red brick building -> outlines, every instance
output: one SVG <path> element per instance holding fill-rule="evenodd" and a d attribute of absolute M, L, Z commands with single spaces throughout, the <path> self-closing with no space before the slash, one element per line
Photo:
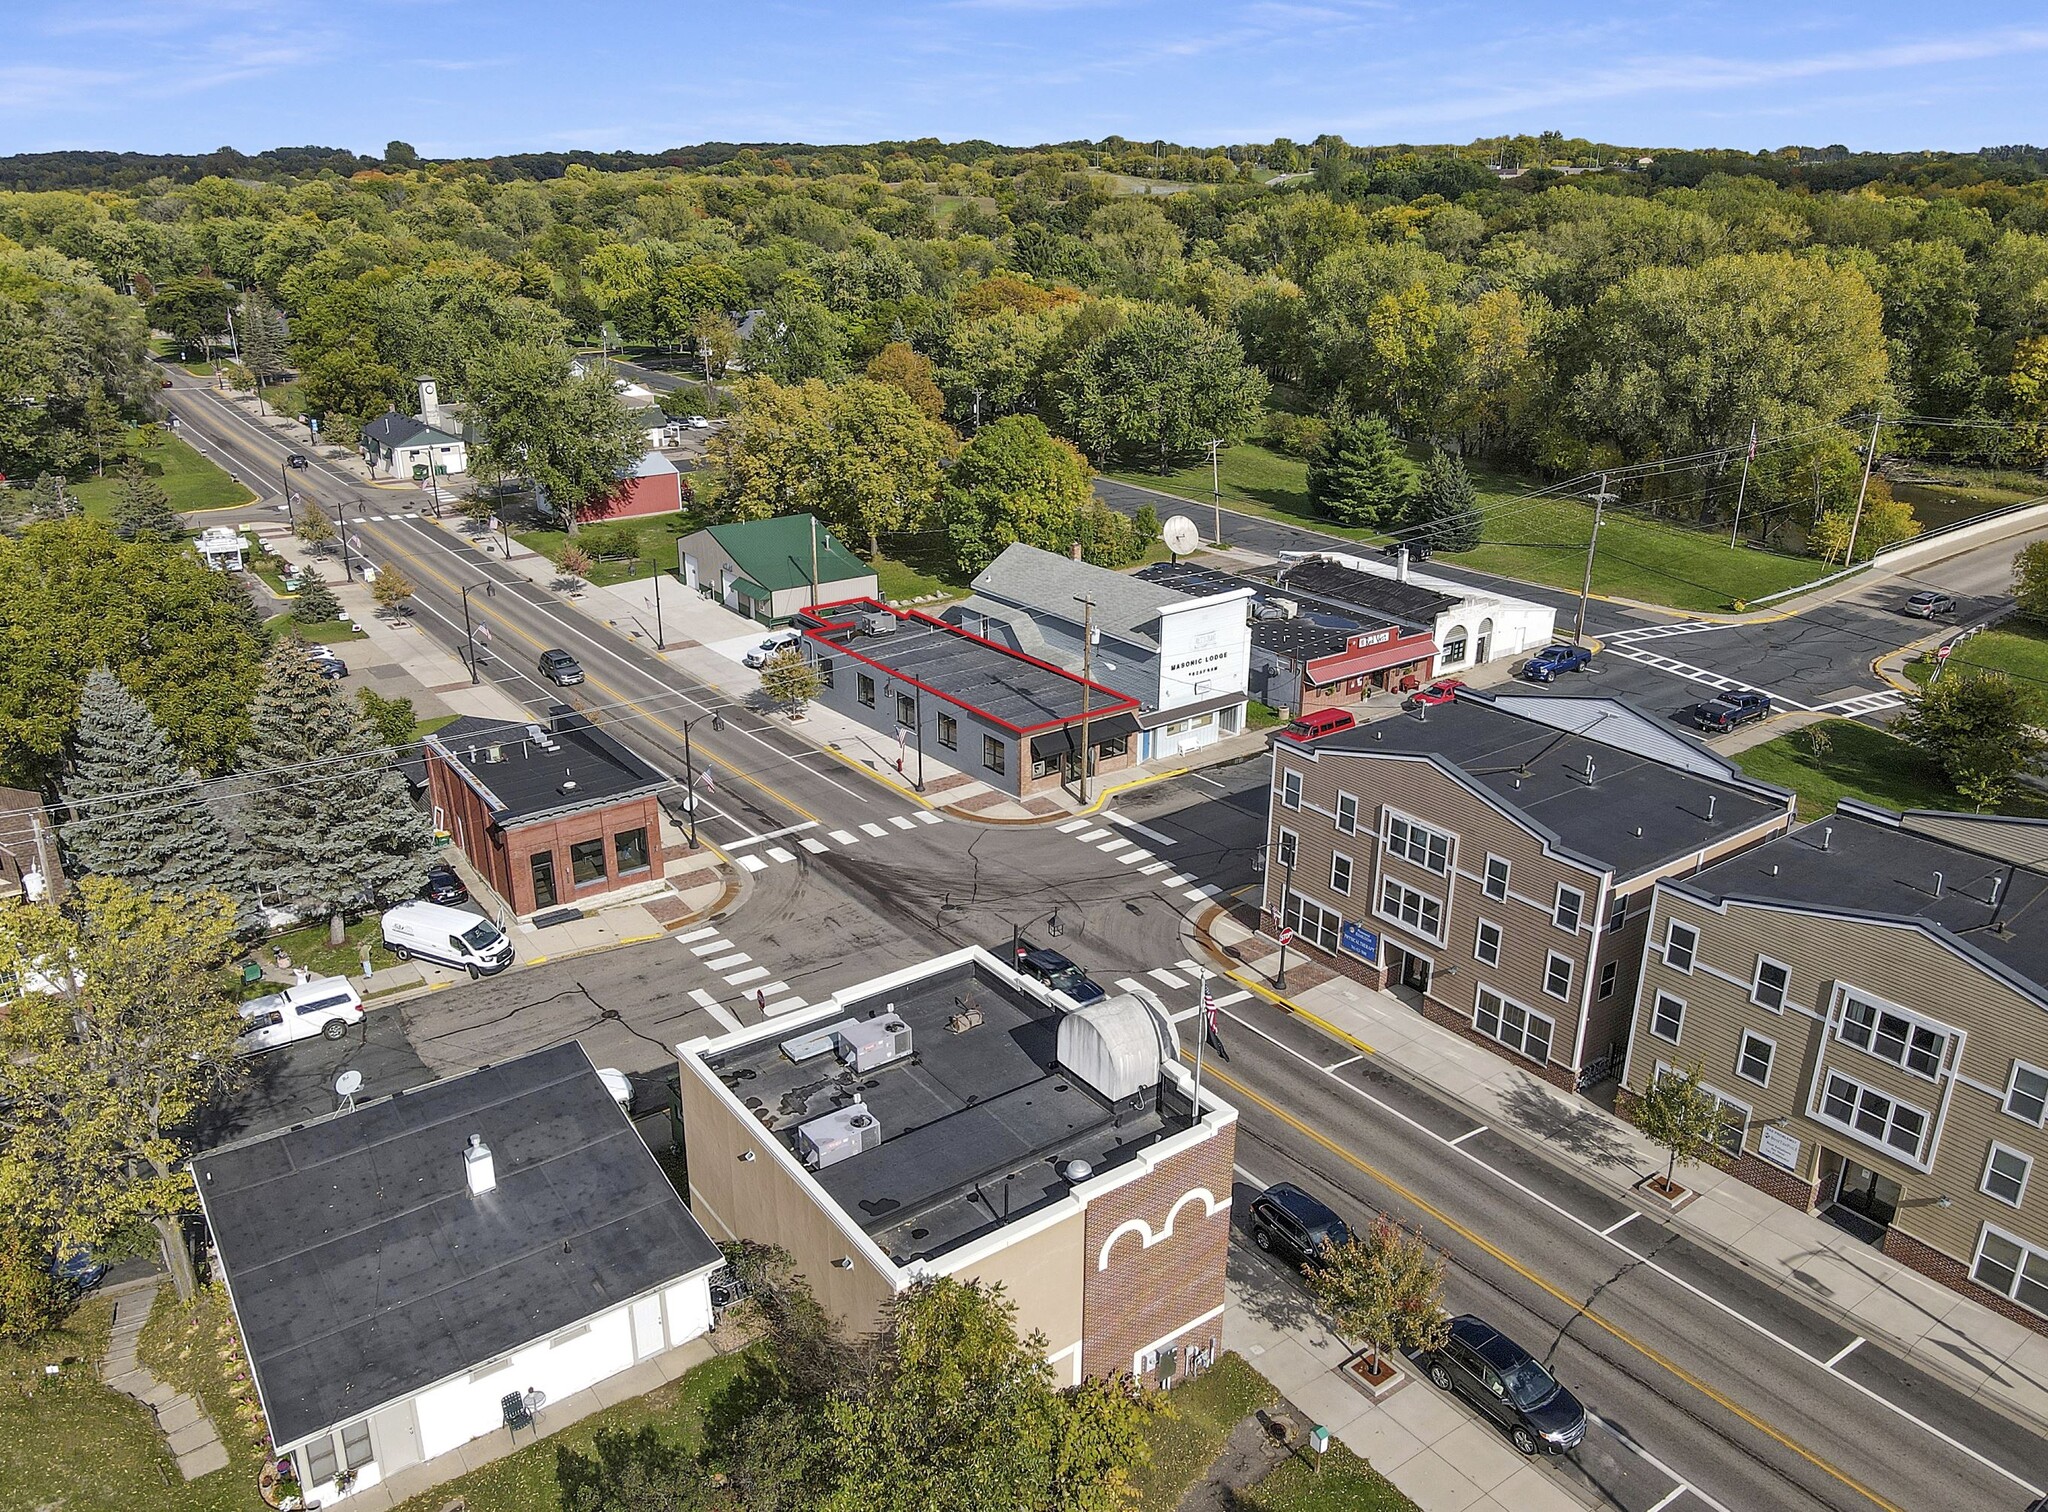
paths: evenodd
<path fill-rule="evenodd" d="M 573 710 L 558 705 L 546 727 L 465 716 L 425 739 L 425 760 L 435 828 L 450 835 L 488 884 L 523 916 L 660 879 L 663 874 L 657 796 L 669 780 Z"/>

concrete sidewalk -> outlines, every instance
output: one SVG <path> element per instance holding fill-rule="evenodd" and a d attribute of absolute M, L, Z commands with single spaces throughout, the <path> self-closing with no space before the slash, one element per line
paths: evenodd
<path fill-rule="evenodd" d="M 1220 910 L 1200 926 L 1213 947 L 1236 953 L 1231 972 L 1267 1002 L 1285 1005 L 1375 1054 L 1379 1061 L 1463 1103 L 1481 1124 L 1569 1167 L 1586 1180 L 1661 1219 L 1863 1335 L 1886 1340 L 1911 1361 L 1969 1394 L 2037 1427 L 2048 1427 L 2048 1339 L 1905 1266 L 1836 1226 L 1783 1204 L 1708 1163 L 1685 1168 L 1679 1178 L 1698 1195 L 1675 1213 L 1637 1194 L 1638 1182 L 1665 1169 L 1666 1156 L 1631 1125 L 1587 1098 L 1570 1098 L 1511 1063 L 1426 1020 L 1407 1001 L 1331 974 L 1295 953 L 1288 966 L 1295 989 L 1282 997 L 1271 990 L 1278 946 Z M 1246 1002 L 1238 1011 L 1254 1017 L 1264 1005 Z"/>

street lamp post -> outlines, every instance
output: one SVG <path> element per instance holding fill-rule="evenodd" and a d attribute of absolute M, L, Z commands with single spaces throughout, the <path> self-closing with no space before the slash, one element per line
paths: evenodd
<path fill-rule="evenodd" d="M 653 576 L 654 590 L 654 606 L 656 625 L 656 645 L 658 651 L 665 651 L 665 645 L 662 626 L 662 618 L 660 594 L 660 582 L 666 571 L 657 561 L 657 570 Z"/>
<path fill-rule="evenodd" d="M 1012 921 L 1012 967 L 1016 966 L 1023 958 L 1026 948 L 1023 941 L 1023 932 L 1036 923 L 1038 919 L 1034 918 L 1021 925 Z M 1053 937 L 1061 937 L 1064 928 L 1060 925 L 1057 909 L 1053 909 L 1045 918 L 1048 934 Z"/>
<path fill-rule="evenodd" d="M 288 516 L 288 526 L 295 528 L 296 521 L 293 506 L 295 496 L 290 484 L 286 462 L 280 458 L 279 466 L 281 483 Z"/>
<path fill-rule="evenodd" d="M 1286 973 L 1288 938 L 1287 905 L 1292 889 L 1291 885 L 1294 868 L 1294 856 L 1291 849 L 1285 862 L 1285 876 L 1283 882 L 1283 893 L 1280 901 L 1278 934 L 1280 943 L 1280 956 L 1273 986 L 1276 992 L 1285 993 L 1287 989 Z"/>
<path fill-rule="evenodd" d="M 924 747 L 921 696 L 921 685 L 913 683 L 917 739 L 918 773 L 915 787 L 917 792 L 921 794 L 925 791 Z"/>
<path fill-rule="evenodd" d="M 461 594 L 465 631 L 465 649 L 473 686 L 479 684 L 480 680 L 474 630 L 469 605 L 469 594 L 479 587 L 483 588 L 487 598 L 494 597 L 495 583 L 487 580 L 461 587 Z"/>
<path fill-rule="evenodd" d="M 695 810 L 697 800 L 695 783 L 693 754 L 690 732 L 693 725 L 708 716 L 702 713 L 691 719 L 683 721 L 682 725 L 685 747 L 686 775 L 686 809 L 689 845 L 693 850 L 698 847 Z M 722 730 L 723 726 L 722 714 L 717 711 L 708 711 L 714 732 Z"/>

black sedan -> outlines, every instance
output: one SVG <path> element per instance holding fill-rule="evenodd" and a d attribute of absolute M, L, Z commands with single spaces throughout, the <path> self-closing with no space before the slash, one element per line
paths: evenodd
<path fill-rule="evenodd" d="M 1506 1432 L 1516 1448 L 1525 1455 L 1566 1453 L 1584 1438 L 1587 1420 L 1583 1406 L 1526 1350 L 1474 1315 L 1453 1318 L 1445 1345 L 1424 1358 L 1429 1379 L 1439 1388 L 1465 1397 Z"/>
<path fill-rule="evenodd" d="M 470 895 L 466 886 L 452 868 L 445 866 L 435 866 L 428 874 L 422 893 L 427 900 L 437 904 L 453 906 L 469 901 Z"/>
<path fill-rule="evenodd" d="M 1290 1183 L 1279 1183 L 1265 1190 L 1250 1204 L 1247 1225 L 1255 1246 L 1268 1253 L 1276 1254 L 1297 1268 L 1317 1263 L 1328 1248 L 1344 1244 L 1350 1238 L 1348 1228 L 1333 1210 L 1312 1195 Z"/>
<path fill-rule="evenodd" d="M 1102 1000 L 1106 995 L 1104 989 L 1087 976 L 1078 965 L 1058 951 L 1042 948 L 1029 948 L 1020 955 L 1019 964 L 1021 970 L 1083 1006 Z"/>

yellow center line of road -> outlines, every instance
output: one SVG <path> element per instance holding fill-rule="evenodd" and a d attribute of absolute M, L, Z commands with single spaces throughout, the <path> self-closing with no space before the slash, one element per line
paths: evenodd
<path fill-rule="evenodd" d="M 1384 1172 L 1247 1087 L 1210 1061 L 1205 1068 L 1207 1076 L 1231 1088 L 1235 1093 L 1379 1183 L 1465 1241 L 1478 1248 L 1615 1339 L 1884 1512 L 1904 1512 L 1899 1507 L 1744 1408 L 1682 1366 L 1573 1297 Z"/>
<path fill-rule="evenodd" d="M 768 783 L 708 750 L 702 758 L 754 787 L 778 803 L 816 824 L 823 825 L 824 821 Z M 682 730 L 598 677 L 587 676 L 587 683 L 599 691 L 611 705 L 632 711 L 635 715 L 679 740 L 684 738 Z M 381 544 L 421 574 L 439 583 L 445 590 L 460 596 L 461 586 L 419 554 L 396 542 L 386 541 Z M 481 618 L 495 620 L 508 632 L 527 642 L 535 650 L 547 649 L 544 643 L 515 623 L 481 604 L 471 610 Z M 317 503 L 318 498 L 307 479 L 301 488 L 305 499 Z M 338 528 L 346 530 L 349 523 L 344 519 Z"/>

